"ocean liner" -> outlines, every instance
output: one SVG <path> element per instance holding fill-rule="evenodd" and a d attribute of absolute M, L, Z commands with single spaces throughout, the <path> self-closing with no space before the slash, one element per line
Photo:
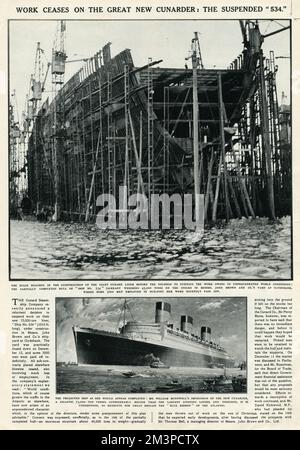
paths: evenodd
<path fill-rule="evenodd" d="M 138 366 L 149 365 L 155 361 L 160 361 L 166 365 L 178 367 L 224 367 L 233 367 L 234 360 L 223 347 L 212 341 L 210 327 L 202 326 L 200 330 L 200 336 L 194 333 L 193 326 L 193 317 L 186 315 L 181 316 L 180 329 L 174 329 L 171 319 L 171 304 L 161 301 L 156 303 L 155 318 L 154 323 L 137 321 L 133 320 L 126 322 L 125 313 L 129 308 L 125 300 L 124 305 L 124 321 L 118 333 L 95 329 L 73 326 L 74 335 L 78 364 L 115 365 L 131 365 Z"/>

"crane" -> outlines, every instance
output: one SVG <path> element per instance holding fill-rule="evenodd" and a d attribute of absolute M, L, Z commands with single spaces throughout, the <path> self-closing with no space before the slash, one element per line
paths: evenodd
<path fill-rule="evenodd" d="M 260 33 L 259 29 L 259 25 L 257 20 L 254 22 L 250 20 L 239 20 L 241 31 L 242 33 L 244 46 L 246 47 L 249 45 L 249 41 L 257 40 L 257 42 L 260 41 L 260 45 L 264 40 L 266 38 L 275 35 L 283 31 L 290 29 L 290 25 L 288 26 L 282 27 L 274 31 L 264 34 Z M 254 28 L 250 28 L 250 23 L 253 27 Z M 255 38 L 254 35 L 256 32 L 257 36 Z M 273 22 L 273 20 L 270 21 Z"/>
<path fill-rule="evenodd" d="M 42 92 L 46 91 L 45 90 L 45 85 L 49 71 L 51 64 L 49 61 L 47 64 L 47 67 L 44 79 L 42 85 Z"/>
<path fill-rule="evenodd" d="M 198 37 L 198 32 L 194 32 L 194 37 L 192 40 L 192 45 L 191 54 L 190 56 L 185 58 L 186 61 L 190 59 L 193 61 L 193 54 L 197 59 L 197 67 L 202 70 L 204 67 L 200 45 L 199 36 Z"/>
<path fill-rule="evenodd" d="M 65 64 L 67 57 L 65 50 L 65 43 L 66 21 L 64 20 L 59 21 L 57 26 L 56 35 L 52 51 L 52 63 L 51 67 L 52 73 L 52 83 L 55 85 L 62 85 L 64 82 Z"/>
<path fill-rule="evenodd" d="M 31 104 L 32 115 L 34 116 L 39 108 L 39 105 L 42 99 L 43 85 L 44 84 L 43 79 L 44 66 L 42 60 L 42 56 L 44 52 L 41 47 L 39 42 L 37 42 L 36 52 L 35 55 L 34 72 L 31 76 L 30 83 L 29 96 L 29 100 Z"/>

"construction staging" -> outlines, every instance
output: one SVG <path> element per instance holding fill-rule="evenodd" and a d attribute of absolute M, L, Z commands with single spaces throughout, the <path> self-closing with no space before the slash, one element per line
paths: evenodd
<path fill-rule="evenodd" d="M 120 186 L 127 186 L 127 195 L 142 194 L 149 198 L 154 194 L 180 194 L 193 193 L 195 200 L 198 194 L 204 194 L 204 220 L 210 223 L 222 219 L 263 216 L 273 219 L 291 213 L 291 168 L 290 107 L 279 107 L 276 84 L 277 67 L 273 51 L 266 57 L 263 52 L 263 37 L 257 23 L 240 20 L 243 42 L 242 53 L 225 69 L 205 69 L 202 60 L 198 34 L 193 35 L 190 68 L 163 68 L 163 61 L 148 59 L 143 67 L 136 67 L 130 50 L 126 49 L 112 58 L 110 42 L 86 62 L 83 67 L 64 84 L 65 63 L 67 59 L 62 38 L 53 50 L 51 71 L 54 100 L 42 102 L 43 81 L 36 74 L 31 83 L 30 111 L 26 113 L 23 125 L 16 126 L 11 107 L 10 169 L 11 199 L 16 197 L 16 179 L 22 171 L 26 174 L 26 194 L 32 205 L 32 211 L 38 217 L 44 209 L 52 211 L 52 220 L 94 222 L 98 209 L 95 201 L 101 193 L 112 194 L 118 200 Z M 24 165 L 20 163 L 15 151 L 24 144 Z M 60 22 L 61 38 L 65 29 L 65 22 Z"/>

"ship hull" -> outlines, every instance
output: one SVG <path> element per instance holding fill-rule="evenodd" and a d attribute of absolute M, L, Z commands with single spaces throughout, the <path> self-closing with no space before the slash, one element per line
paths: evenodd
<path fill-rule="evenodd" d="M 198 352 L 194 352 L 186 350 L 182 350 L 153 343 L 129 339 L 120 335 L 105 333 L 82 332 L 79 330 L 74 330 L 74 334 L 76 347 L 78 364 L 107 365 L 129 365 L 138 366 L 149 365 L 149 357 L 153 356 L 160 359 L 164 364 L 175 367 L 211 367 L 219 365 L 223 365 L 227 367 L 233 367 L 235 361 L 222 356 L 218 357 Z"/>

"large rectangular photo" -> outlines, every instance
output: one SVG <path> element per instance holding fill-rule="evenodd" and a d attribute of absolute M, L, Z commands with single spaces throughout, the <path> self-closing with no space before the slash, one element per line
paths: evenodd
<path fill-rule="evenodd" d="M 291 26 L 289 20 L 264 20 L 98 21 L 9 20 L 9 90 L 10 276 L 11 280 L 48 279 L 219 279 L 288 280 L 292 279 L 292 255 L 291 232 L 292 195 L 290 79 L 291 55 L 290 46 Z"/>
<path fill-rule="evenodd" d="M 81 298 L 59 297 L 55 299 L 56 315 L 56 390 L 57 394 L 80 393 L 98 394 L 103 393 L 196 393 L 247 393 L 247 297 L 153 298 Z"/>

